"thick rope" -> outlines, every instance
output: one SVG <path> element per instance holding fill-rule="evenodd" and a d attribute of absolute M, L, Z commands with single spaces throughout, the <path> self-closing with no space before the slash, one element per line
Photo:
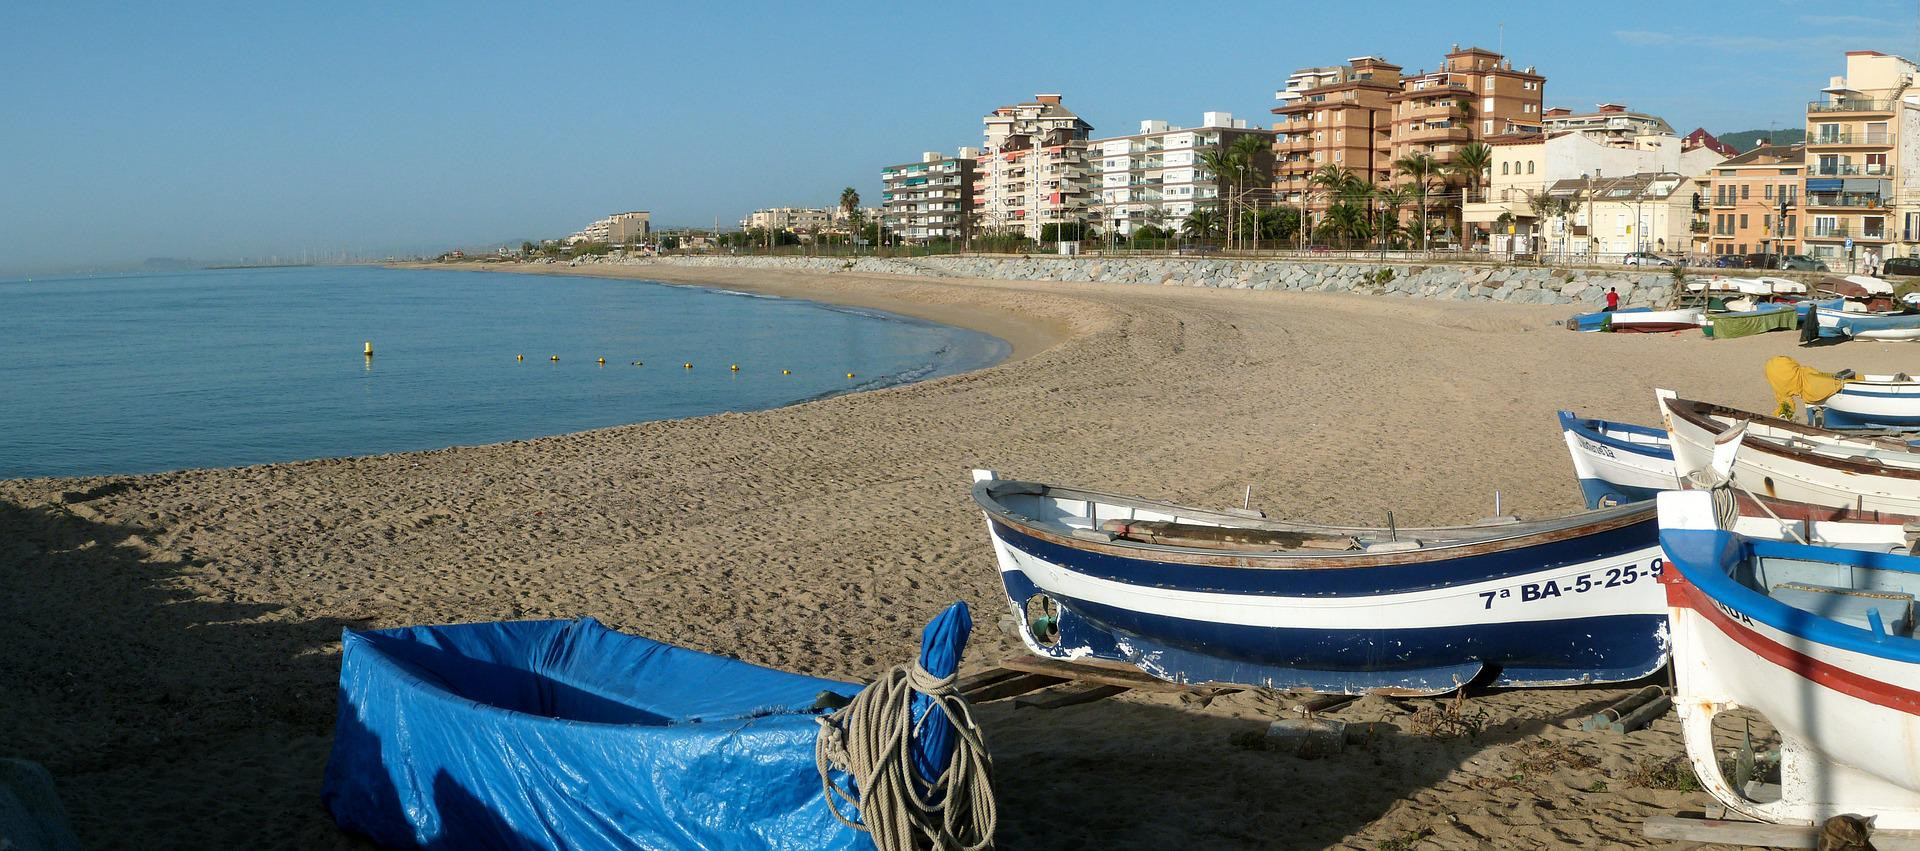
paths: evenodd
<path fill-rule="evenodd" d="M 1739 513 L 1737 499 L 1730 479 L 1709 468 L 1703 468 L 1686 473 L 1687 483 L 1692 489 L 1708 491 L 1712 494 L 1716 527 L 1722 530 L 1730 531 L 1734 529 Z"/>
<path fill-rule="evenodd" d="M 991 846 L 997 820 L 997 809 L 990 783 L 990 758 L 967 704 L 953 689 L 954 677 L 935 678 L 917 664 L 893 667 L 833 714 L 818 718 L 821 729 L 816 741 L 816 763 L 830 809 L 843 824 L 870 833 L 878 851 L 981 851 Z M 934 701 L 921 723 L 937 708 L 955 728 L 955 749 L 949 765 L 931 785 L 920 782 L 913 764 L 913 740 L 918 728 L 912 717 L 912 699 L 922 693 Z M 858 793 L 838 786 L 829 774 L 833 770 L 848 772 Z M 843 814 L 838 802 L 843 799 L 857 810 L 859 823 Z"/>

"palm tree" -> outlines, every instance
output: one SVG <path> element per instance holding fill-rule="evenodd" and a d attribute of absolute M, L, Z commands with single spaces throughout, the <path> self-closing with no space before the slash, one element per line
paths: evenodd
<path fill-rule="evenodd" d="M 1457 151 L 1449 167 L 1449 171 L 1465 180 L 1469 192 L 1477 191 L 1488 172 L 1492 161 L 1493 153 L 1489 145 L 1479 142 L 1472 142 Z"/>
<path fill-rule="evenodd" d="M 1328 199 L 1349 189 L 1358 179 L 1346 168 L 1331 164 L 1321 166 L 1308 179 L 1309 188 L 1307 193 L 1310 197 L 1316 189 Z M 1307 230 L 1307 222 L 1303 219 L 1303 232 Z"/>
<path fill-rule="evenodd" d="M 1182 229 L 1185 234 L 1196 239 L 1205 239 L 1218 233 L 1222 222 L 1220 212 L 1211 208 L 1199 208 L 1190 213 L 1184 221 Z"/>
<path fill-rule="evenodd" d="M 1400 210 L 1414 199 L 1412 195 L 1404 186 L 1384 186 L 1375 188 L 1375 194 L 1382 206 L 1382 223 L 1378 230 L 1383 238 L 1383 242 L 1389 242 L 1393 236 L 1404 231 L 1399 219 Z"/>
<path fill-rule="evenodd" d="M 1232 210 L 1234 190 L 1243 175 L 1236 155 L 1226 146 L 1215 146 L 1197 153 L 1196 163 L 1213 177 L 1215 184 L 1221 190 L 1223 204 L 1228 218 L 1232 217 Z"/>
<path fill-rule="evenodd" d="M 1243 135 L 1235 140 L 1228 149 L 1237 166 L 1236 182 L 1240 188 L 1238 195 L 1244 195 L 1259 187 L 1270 187 L 1272 183 L 1272 167 L 1263 162 L 1263 158 L 1270 157 L 1272 152 L 1271 140 L 1255 135 Z M 1257 214 L 1255 220 L 1256 224 L 1251 230 L 1254 250 L 1258 250 Z M 1254 208 L 1259 209 L 1256 202 Z"/>
<path fill-rule="evenodd" d="M 1393 166 L 1396 172 L 1409 178 L 1412 192 L 1418 201 L 1421 244 L 1423 252 L 1428 246 L 1427 208 L 1429 194 L 1433 187 L 1433 183 L 1441 174 L 1440 164 L 1429 154 L 1422 152 L 1414 152 L 1395 160 Z"/>
<path fill-rule="evenodd" d="M 849 232 L 857 235 L 859 228 L 855 217 L 860 201 L 860 195 L 855 188 L 849 186 L 844 188 L 840 194 L 839 205 L 843 212 L 848 224 Z"/>

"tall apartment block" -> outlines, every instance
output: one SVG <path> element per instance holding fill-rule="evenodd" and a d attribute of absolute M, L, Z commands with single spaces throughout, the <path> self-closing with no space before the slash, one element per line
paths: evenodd
<path fill-rule="evenodd" d="M 1138 134 L 1090 141 L 1093 169 L 1099 178 L 1098 195 L 1090 202 L 1092 220 L 1107 232 L 1126 234 L 1145 224 L 1175 229 L 1196 209 L 1219 206 L 1233 190 L 1200 165 L 1199 155 L 1207 149 L 1232 145 L 1244 135 L 1262 138 L 1264 149 L 1271 151 L 1273 132 L 1255 128 L 1225 112 L 1205 112 L 1200 126 L 1190 129 L 1173 126 L 1163 120 L 1142 120 Z M 1261 174 L 1272 173 L 1271 153 L 1258 158 L 1254 164 Z M 1264 200 L 1270 192 L 1265 179 L 1252 189 Z"/>
<path fill-rule="evenodd" d="M 630 211 L 614 214 L 595 221 L 566 238 L 568 243 L 593 243 L 620 244 L 639 239 L 647 239 L 650 235 L 650 213 L 646 211 Z"/>
<path fill-rule="evenodd" d="M 960 241 L 968 236 L 969 219 L 972 215 L 977 162 L 980 150 L 962 147 L 953 158 L 937 152 L 924 152 L 918 162 L 889 166 L 882 169 L 884 222 L 889 233 L 904 241 L 919 244 L 940 241 Z"/>
<path fill-rule="evenodd" d="M 985 233 L 1011 233 L 1038 240 L 1046 223 L 1081 222 L 1087 220 L 1094 187 L 1087 155 L 1091 125 L 1063 106 L 1059 94 L 1036 94 L 1033 101 L 1001 107 L 984 117 L 984 151 L 976 160 L 973 198 L 974 226 Z"/>
<path fill-rule="evenodd" d="M 1914 254 L 1920 238 L 1920 122 L 1920 92 L 1910 91 L 1920 68 L 1907 59 L 1874 51 L 1851 51 L 1846 54 L 1846 75 L 1831 78 L 1822 99 L 1808 103 L 1806 120 L 1803 240 L 1807 253 L 1827 260 L 1836 270 L 1862 260 L 1869 249 L 1882 258 Z"/>
<path fill-rule="evenodd" d="M 1279 201 L 1296 205 L 1309 195 L 1311 174 L 1327 164 L 1346 169 L 1381 186 L 1391 181 L 1391 97 L 1401 92 L 1400 67 L 1374 56 L 1352 58 L 1345 66 L 1306 68 L 1295 72 L 1275 95 L 1280 104 L 1271 110 L 1279 119 L 1274 123 L 1275 189 Z M 1316 199 L 1321 209 L 1326 205 L 1325 199 Z"/>
<path fill-rule="evenodd" d="M 1541 132 L 1544 79 L 1530 67 L 1517 70 L 1500 54 L 1479 48 L 1455 46 L 1444 58 L 1442 69 L 1401 78 L 1401 92 L 1388 98 L 1392 105 L 1391 158 L 1396 159 L 1422 151 L 1447 166 L 1459 149 L 1476 140 L 1496 135 Z"/>

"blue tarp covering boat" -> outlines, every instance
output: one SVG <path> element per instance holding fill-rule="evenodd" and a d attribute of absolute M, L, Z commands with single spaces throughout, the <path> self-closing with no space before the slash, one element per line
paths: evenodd
<path fill-rule="evenodd" d="M 323 801 L 340 825 L 392 848 L 872 849 L 871 837 L 836 820 L 822 786 L 814 755 L 823 707 L 822 692 L 850 698 L 862 689 L 856 684 L 787 673 L 616 632 L 589 618 L 573 621 L 502 622 L 344 633 L 336 738 L 326 771 Z M 956 605 L 929 626 L 922 664 L 936 676 L 952 673 L 969 628 L 964 606 Z M 920 731 L 916 764 L 936 774 L 952 750 L 952 729 L 937 712 Z M 836 783 L 851 787 L 849 778 L 835 771 Z"/>

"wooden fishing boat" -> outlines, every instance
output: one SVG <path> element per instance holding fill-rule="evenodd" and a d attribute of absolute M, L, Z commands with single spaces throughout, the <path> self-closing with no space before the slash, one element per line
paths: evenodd
<path fill-rule="evenodd" d="M 1902 441 L 1823 429 L 1722 406 L 1677 398 L 1671 391 L 1656 391 L 1678 470 L 1695 470 L 1710 467 L 1715 445 L 1738 424 L 1746 423 L 1744 443 L 1728 474 L 1742 502 L 1742 513 L 1758 515 L 1770 511 L 1788 519 L 1885 523 L 1904 523 L 1920 519 L 1920 452 Z"/>
<path fill-rule="evenodd" d="M 1654 498 L 1659 492 L 1684 488 L 1665 430 L 1597 419 L 1581 418 L 1571 412 L 1561 411 L 1558 416 L 1580 486 L 1589 508 L 1601 508 Z M 1747 536 L 1888 551 L 1905 549 L 1908 543 L 1903 528 L 1896 524 L 1806 520 L 1807 507 L 1787 512 L 1801 515 L 1801 520 L 1784 522 L 1761 511 L 1737 517 L 1735 530 Z"/>
<path fill-rule="evenodd" d="M 1247 512 L 1219 512 L 1124 496 L 996 478 L 991 471 L 976 471 L 972 497 L 985 514 L 1003 584 L 1023 640 L 1034 653 L 1061 659 L 1093 658 L 1127 663 L 1163 680 L 1344 693 L 1439 694 L 1480 679 L 1500 686 L 1547 686 L 1634 680 L 1659 669 L 1665 663 L 1664 614 L 1654 579 L 1661 569 L 1652 503 L 1639 503 L 1551 520 L 1526 522 L 1507 518 L 1466 526 L 1415 529 L 1320 526 L 1272 521 Z"/>
<path fill-rule="evenodd" d="M 1663 310 L 1616 314 L 1609 323 L 1609 329 L 1615 333 L 1652 333 L 1699 329 L 1704 323 L 1704 311 L 1697 307 L 1671 310 Z"/>
<path fill-rule="evenodd" d="M 1920 558 L 1750 539 L 1718 528 L 1711 493 L 1665 492 L 1658 497 L 1662 545 L 1668 562 L 1661 576 L 1668 601 L 1678 708 L 1689 758 L 1704 787 L 1731 810 L 1750 818 L 1777 823 L 1816 824 L 1841 813 L 1876 817 L 1876 828 L 1920 828 L 1920 640 L 1914 639 L 1914 595 L 1920 592 Z M 1723 774 L 1713 736 L 1714 717 L 1740 707 L 1760 713 L 1782 736 L 1778 784 L 1737 785 Z"/>
<path fill-rule="evenodd" d="M 1560 426 L 1571 457 L 1580 488 L 1589 508 L 1599 508 L 1651 499 L 1660 491 L 1680 488 L 1667 433 L 1662 429 L 1597 419 L 1579 417 L 1572 412 L 1563 410 L 1558 413 Z"/>
<path fill-rule="evenodd" d="M 1817 410 L 1817 424 L 1832 429 L 1920 429 L 1920 381 L 1903 374 L 1893 375 L 1865 375 L 1850 379 L 1833 395 L 1828 397 L 1817 406 L 1809 405 L 1810 412 Z"/>
<path fill-rule="evenodd" d="M 1920 340 L 1920 313 L 1894 312 L 1863 313 L 1822 310 L 1817 312 L 1820 336 L 1824 338 L 1840 338 L 1891 341 L 1905 341 Z"/>
<path fill-rule="evenodd" d="M 839 816 L 873 822 L 877 812 L 835 797 L 864 768 L 841 769 L 838 745 L 843 715 L 831 711 L 863 696 L 860 684 L 788 673 L 616 632 L 590 618 L 417 627 L 344 633 L 336 733 L 326 771 L 322 800 L 341 826 L 389 848 L 873 849 L 872 837 Z M 930 695 L 897 689 L 901 668 L 876 682 L 890 697 L 855 705 L 897 712 L 907 740 L 893 739 L 921 784 L 919 794 L 957 760 L 959 733 Z M 964 603 L 937 615 L 923 634 L 921 665 L 933 678 L 952 677 L 972 624 Z M 984 774 L 953 771 L 943 789 L 979 795 Z M 955 814 L 954 825 L 975 823 L 953 811 L 952 791 L 935 791 L 933 818 Z M 968 745 L 968 765 L 978 767 L 981 754 Z"/>

